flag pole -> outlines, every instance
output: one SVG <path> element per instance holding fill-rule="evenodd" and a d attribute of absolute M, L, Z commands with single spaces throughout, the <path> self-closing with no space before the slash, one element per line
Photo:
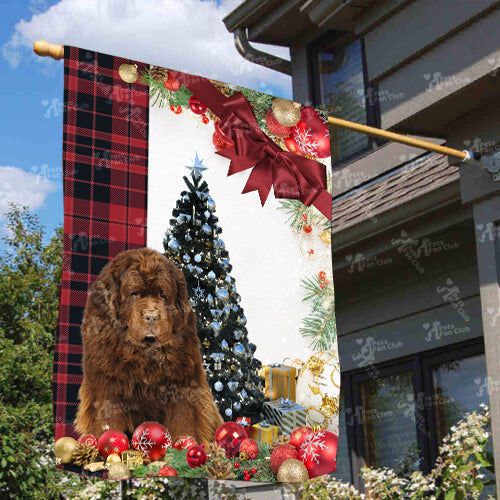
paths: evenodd
<path fill-rule="evenodd" d="M 455 149 L 435 144 L 431 142 L 409 137 L 404 135 L 365 125 L 353 122 L 330 116 L 328 119 L 329 124 L 361 133 L 378 137 L 405 144 L 425 150 L 430 151 L 460 159 L 462 161 L 470 160 L 472 156 L 470 152 L 466 150 L 462 151 Z M 62 45 L 49 43 L 44 40 L 34 41 L 33 50 L 37 55 L 44 57 L 50 57 L 57 60 L 64 58 L 64 46 Z"/>

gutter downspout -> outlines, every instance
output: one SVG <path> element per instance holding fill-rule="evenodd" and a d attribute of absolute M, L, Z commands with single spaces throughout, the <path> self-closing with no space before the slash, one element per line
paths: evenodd
<path fill-rule="evenodd" d="M 241 56 L 251 62 L 274 70 L 291 76 L 291 62 L 274 55 L 261 51 L 251 46 L 248 40 L 246 28 L 237 28 L 234 33 L 234 42 L 237 50 Z"/>

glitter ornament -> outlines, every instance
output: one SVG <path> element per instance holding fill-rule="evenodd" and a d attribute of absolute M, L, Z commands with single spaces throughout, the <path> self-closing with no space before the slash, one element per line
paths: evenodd
<path fill-rule="evenodd" d="M 92 434 L 86 434 L 81 436 L 78 440 L 78 444 L 90 446 L 97 448 L 97 446 L 98 440 L 96 436 Z"/>
<path fill-rule="evenodd" d="M 159 469 L 158 473 L 160 476 L 171 477 L 178 477 L 178 475 L 177 471 L 174 467 L 166 465 L 164 465 Z"/>
<path fill-rule="evenodd" d="M 300 460 L 296 459 L 286 459 L 281 465 L 278 470 L 277 477 L 278 482 L 301 482 L 305 481 L 309 479 L 308 471 L 304 464 Z"/>
<path fill-rule="evenodd" d="M 177 450 L 186 449 L 192 446 L 198 445 L 198 443 L 194 437 L 189 436 L 185 435 L 187 436 L 181 436 L 176 439 L 173 444 L 172 447 Z"/>
<path fill-rule="evenodd" d="M 299 459 L 299 454 L 295 448 L 290 445 L 284 444 L 276 447 L 271 454 L 270 459 L 270 466 L 273 473 L 277 474 L 280 467 L 283 462 L 288 459 Z"/>
<path fill-rule="evenodd" d="M 214 441 L 220 446 L 226 450 L 226 457 L 230 458 L 238 456 L 241 443 L 247 438 L 247 432 L 240 424 L 233 422 L 225 422 L 217 428 L 214 437 Z"/>
<path fill-rule="evenodd" d="M 240 454 L 242 452 L 246 453 L 249 460 L 254 460 L 258 457 L 259 453 L 259 449 L 258 445 L 256 441 L 250 438 L 247 438 L 241 442 L 239 450 L 240 450 Z"/>
<path fill-rule="evenodd" d="M 78 443 L 74 438 L 70 437 L 62 437 L 55 442 L 55 451 L 56 463 L 66 464 L 72 462 L 73 454 L 78 445 Z"/>
<path fill-rule="evenodd" d="M 275 118 L 279 123 L 287 127 L 292 127 L 297 124 L 301 117 L 300 104 L 292 101 L 280 98 L 274 98 L 272 105 L 272 111 Z"/>

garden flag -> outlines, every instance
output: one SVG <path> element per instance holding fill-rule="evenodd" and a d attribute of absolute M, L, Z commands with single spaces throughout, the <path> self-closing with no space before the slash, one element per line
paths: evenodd
<path fill-rule="evenodd" d="M 77 48 L 65 47 L 63 164 L 64 186 L 64 253 L 58 333 L 54 364 L 55 461 L 66 470 L 118 480 L 147 474 L 258 481 L 299 481 L 336 471 L 340 378 L 337 348 L 331 256 L 331 166 L 327 116 L 323 111 L 234 85 Z"/>

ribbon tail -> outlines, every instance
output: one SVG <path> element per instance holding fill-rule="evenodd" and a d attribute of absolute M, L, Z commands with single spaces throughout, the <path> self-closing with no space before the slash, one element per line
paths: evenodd
<path fill-rule="evenodd" d="M 315 199 L 312 204 L 330 221 L 332 220 L 332 195 L 328 191 L 323 190 Z"/>
<path fill-rule="evenodd" d="M 272 167 L 269 163 L 264 161 L 256 165 L 253 169 L 242 192 L 242 194 L 257 190 L 258 191 L 262 206 L 264 206 L 270 191 L 272 184 Z"/>

